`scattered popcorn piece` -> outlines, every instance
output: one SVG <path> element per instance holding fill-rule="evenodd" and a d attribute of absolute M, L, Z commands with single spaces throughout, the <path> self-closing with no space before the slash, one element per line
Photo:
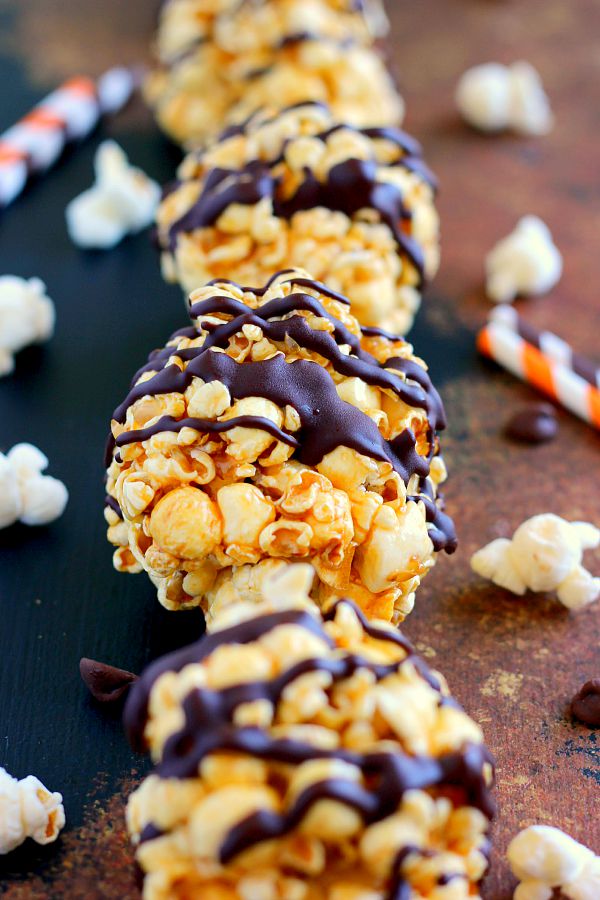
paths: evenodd
<path fill-rule="evenodd" d="M 0 528 L 8 527 L 18 521 L 31 526 L 48 524 L 62 515 L 68 500 L 68 491 L 64 484 L 56 478 L 41 474 L 50 465 L 47 457 L 37 448 L 30 444 L 22 443 L 14 446 L 7 455 L 0 454 Z"/>
<path fill-rule="evenodd" d="M 508 129 L 527 135 L 544 135 L 550 131 L 554 121 L 549 102 L 538 73 L 531 65 L 525 62 L 518 62 L 508 66 L 497 63 L 489 63 L 473 67 L 463 74 L 458 84 L 455 97 L 458 108 L 464 119 L 477 129 L 488 132 L 497 132 Z"/>
<path fill-rule="evenodd" d="M 535 592 L 557 591 L 558 600 L 571 609 L 579 609 L 595 601 L 600 594 L 600 578 L 595 578 L 581 566 L 583 550 L 597 547 L 600 543 L 600 530 L 587 523 L 570 523 L 555 515 L 547 513 L 535 516 L 521 524 L 511 540 L 498 538 L 475 553 L 471 559 L 471 567 L 476 573 L 515 594 L 522 595 L 529 589 Z"/>
<path fill-rule="evenodd" d="M 530 826 L 519 833 L 509 845 L 507 853 L 509 863 L 513 873 L 521 882 L 515 890 L 514 900 L 549 900 L 553 895 L 553 889 L 557 888 L 570 900 L 596 900 L 600 895 L 600 857 L 558 829 L 550 826 Z"/>
<path fill-rule="evenodd" d="M 146 176 L 143 171 L 130 165 L 124 151 L 113 141 L 105 141 L 98 148 L 95 159 L 96 184 L 68 203 L 66 217 L 69 234 L 74 243 L 81 247 L 92 248 L 112 248 L 128 234 L 140 231 L 151 224 L 161 193 L 159 185 Z"/>
<path fill-rule="evenodd" d="M 511 302 L 519 295 L 539 295 L 551 290 L 558 282 L 562 273 L 563 263 L 561 254 L 553 242 L 551 232 L 542 220 L 535 216 L 526 216 L 521 219 L 512 233 L 498 243 L 488 255 L 486 259 L 486 291 L 489 298 L 497 303 Z"/>
<path fill-rule="evenodd" d="M 39 844 L 44 845 L 54 841 L 65 824 L 65 817 L 61 794 L 57 792 L 50 793 L 37 778 L 30 775 L 20 781 L 8 774 L 4 768 L 0 768 L 0 855 L 7 854 L 24 842 L 27 838 L 31 838 Z"/>
<path fill-rule="evenodd" d="M 0 277 L 0 377 L 9 374 L 14 370 L 14 355 L 30 344 L 41 343 L 51 338 L 54 331 L 55 319 L 55 311 L 53 302 L 46 294 L 46 287 L 39 278 L 24 279 L 14 276 L 7 275 Z"/>

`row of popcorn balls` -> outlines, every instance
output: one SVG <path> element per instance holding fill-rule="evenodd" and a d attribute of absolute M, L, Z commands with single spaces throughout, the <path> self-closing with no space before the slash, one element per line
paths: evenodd
<path fill-rule="evenodd" d="M 216 628 L 198 643 L 152 664 L 130 691 L 124 717 L 134 747 L 151 752 L 156 768 L 129 799 L 127 821 L 144 879 L 143 895 L 148 900 L 207 895 L 216 900 L 276 900 L 397 900 L 407 896 L 441 900 L 461 900 L 479 896 L 477 886 L 487 868 L 493 768 L 479 728 L 450 697 L 440 676 L 430 671 L 399 632 L 386 623 L 367 620 L 351 600 L 335 600 L 321 615 L 308 596 L 313 577 L 308 565 L 289 566 L 266 581 L 261 602 L 253 608 L 243 604 L 231 607 Z"/>
<path fill-rule="evenodd" d="M 339 117 L 358 125 L 395 124 L 403 118 L 404 106 L 374 44 L 373 27 L 381 32 L 385 22 L 379 0 L 359 7 L 350 0 L 272 0 L 249 4 L 210 3 L 205 0 L 175 0 L 163 8 L 157 41 L 159 64 L 147 79 L 146 95 L 162 128 L 176 141 L 188 147 L 201 146 L 227 124 L 238 123 L 263 106 L 283 106 L 311 99 L 329 103 Z"/>
<path fill-rule="evenodd" d="M 436 502 L 437 487 L 446 477 L 437 434 L 445 425 L 443 407 L 422 363 L 403 339 L 358 326 L 346 299 L 298 270 L 287 270 L 272 277 L 262 289 L 248 289 L 224 280 L 197 290 L 191 297 L 192 326 L 176 333 L 136 374 L 131 391 L 114 414 L 108 458 L 106 518 L 117 570 L 146 571 L 158 588 L 160 603 L 171 609 L 201 605 L 211 618 L 234 600 L 259 596 L 263 579 L 284 561 L 310 560 L 316 570 L 314 597 L 318 603 L 341 593 L 354 599 L 368 615 L 399 622 L 412 609 L 416 587 L 433 564 L 435 550 L 455 550 L 454 526 Z"/>
<path fill-rule="evenodd" d="M 157 228 L 165 278 L 178 282 L 187 293 L 208 280 L 227 277 L 244 284 L 261 284 L 274 269 L 290 266 L 309 268 L 313 275 L 350 298 L 354 315 L 363 325 L 380 326 L 405 335 L 420 304 L 423 285 L 436 274 L 440 259 L 439 220 L 435 204 L 436 180 L 423 161 L 420 144 L 399 129 L 391 127 L 358 128 L 337 117 L 324 103 L 306 102 L 276 111 L 262 110 L 238 127 L 230 128 L 204 150 L 191 153 L 180 166 L 177 182 L 171 186 L 157 213 Z"/>

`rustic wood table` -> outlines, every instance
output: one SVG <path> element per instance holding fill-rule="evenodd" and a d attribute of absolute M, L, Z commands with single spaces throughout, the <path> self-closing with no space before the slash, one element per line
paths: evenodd
<path fill-rule="evenodd" d="M 515 598 L 480 581 L 469 571 L 469 555 L 487 540 L 510 533 L 525 518 L 543 510 L 600 523 L 599 438 L 590 428 L 562 413 L 558 440 L 541 448 L 516 447 L 501 436 L 506 417 L 533 393 L 475 354 L 474 335 L 489 309 L 482 287 L 483 255 L 525 213 L 535 213 L 547 220 L 566 259 L 563 280 L 550 296 L 521 304 L 531 322 L 558 332 L 589 355 L 597 354 L 600 323 L 600 165 L 600 4 L 595 0 L 390 0 L 394 29 L 390 52 L 409 108 L 407 127 L 423 141 L 428 159 L 441 178 L 440 206 L 444 229 L 443 265 L 412 334 L 417 350 L 429 361 L 450 413 L 444 451 L 451 474 L 446 499 L 459 527 L 461 546 L 454 558 L 442 559 L 426 582 L 405 630 L 431 662 L 445 673 L 455 694 L 484 727 L 498 764 L 498 802 L 493 868 L 482 890 L 486 900 L 509 900 L 514 884 L 503 860 L 507 841 L 523 826 L 537 822 L 556 824 L 600 851 L 599 733 L 573 723 L 567 712 L 569 699 L 583 681 L 600 675 L 598 607 L 571 615 L 550 597 Z M 184 317 L 177 290 L 162 284 L 153 250 L 144 234 L 108 254 L 81 254 L 68 242 L 62 213 L 68 200 L 90 183 L 95 139 L 67 155 L 60 167 L 36 185 L 0 219 L 0 272 L 44 277 L 58 309 L 58 331 L 51 345 L 21 354 L 15 375 L 0 384 L 0 442 L 4 450 L 19 440 L 31 440 L 49 454 L 53 473 L 69 484 L 71 500 L 65 517 L 46 530 L 15 528 L 0 533 L 0 763 L 20 778 L 31 772 L 64 794 L 68 824 L 58 844 L 48 847 L 25 846 L 0 863 L 0 894 L 12 900 L 51 898 L 137 898 L 123 817 L 125 799 L 148 765 L 129 752 L 118 719 L 93 705 L 79 681 L 77 663 L 84 654 L 138 671 L 149 659 L 185 642 L 201 626 L 196 613 L 168 614 L 157 606 L 147 580 L 113 573 L 102 518 L 102 446 L 109 415 L 136 366 Z M 139 0 L 0 0 L 0 131 L 62 78 L 80 72 L 99 73 L 111 64 L 145 59 L 157 4 Z M 473 134 L 457 120 L 452 92 L 460 72 L 478 61 L 531 60 L 542 73 L 558 119 L 553 133 L 544 139 L 486 138 Z M 141 103 L 135 103 L 99 133 L 113 135 L 150 174 L 163 181 L 172 176 L 178 155 L 158 134 Z"/>

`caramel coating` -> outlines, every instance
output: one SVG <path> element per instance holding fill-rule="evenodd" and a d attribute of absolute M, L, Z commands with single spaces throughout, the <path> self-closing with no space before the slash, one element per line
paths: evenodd
<path fill-rule="evenodd" d="M 201 146 L 226 124 L 237 123 L 262 106 L 281 106 L 311 99 L 328 102 L 341 118 L 359 124 L 397 123 L 403 116 L 403 105 L 377 51 L 371 47 L 376 32 L 383 31 L 385 23 L 378 0 L 366 4 L 367 13 L 346 0 L 276 0 L 272 2 L 239 4 L 234 11 L 231 3 L 178 2 L 167 4 L 162 15 L 157 42 L 160 65 L 151 73 L 146 85 L 146 95 L 162 128 L 176 141 L 188 147 Z"/>
<path fill-rule="evenodd" d="M 294 594 L 295 574 L 268 583 L 252 620 L 229 616 L 235 624 L 154 665 L 134 688 L 125 713 L 132 738 L 148 747 L 157 767 L 130 799 L 126 819 L 144 877 L 144 900 L 174 900 L 202 896 L 224 900 L 255 900 L 262 897 L 301 900 L 392 900 L 409 895 L 430 900 L 479 898 L 477 885 L 487 869 L 487 833 L 493 809 L 489 791 L 494 773 L 478 727 L 450 697 L 442 677 L 430 672 L 398 632 L 381 622 L 368 624 L 351 601 L 337 601 L 322 619 L 307 599 Z"/>
<path fill-rule="evenodd" d="M 310 269 L 313 275 L 350 298 L 355 316 L 363 325 L 378 326 L 405 335 L 420 304 L 423 284 L 436 274 L 439 263 L 439 221 L 435 205 L 435 180 L 424 164 L 418 143 L 398 129 L 356 129 L 320 103 L 307 103 L 281 111 L 256 113 L 244 126 L 230 131 L 203 152 L 190 154 L 180 167 L 178 183 L 164 200 L 156 216 L 162 255 L 163 273 L 168 281 L 177 281 L 188 294 L 204 281 L 227 277 L 244 284 L 261 284 L 273 270 L 290 265 Z M 219 172 L 229 172 L 227 180 L 217 181 Z M 230 200 L 220 202 L 219 193 L 225 192 Z"/>
<path fill-rule="evenodd" d="M 434 549 L 454 550 L 452 522 L 436 507 L 435 493 L 447 474 L 439 453 L 437 430 L 444 427 L 442 404 L 426 374 L 426 367 L 403 339 L 362 332 L 344 299 L 299 271 L 288 270 L 273 277 L 261 291 L 222 282 L 198 290 L 191 298 L 194 326 L 178 332 L 136 375 L 130 395 L 114 414 L 107 476 L 109 541 L 115 546 L 114 564 L 120 571 L 146 571 L 157 586 L 160 602 L 171 610 L 200 605 L 212 620 L 237 599 L 257 600 L 265 578 L 287 561 L 310 560 L 316 571 L 312 596 L 320 604 L 341 593 L 354 598 L 369 615 L 399 622 L 413 607 L 415 590 L 434 561 Z"/>

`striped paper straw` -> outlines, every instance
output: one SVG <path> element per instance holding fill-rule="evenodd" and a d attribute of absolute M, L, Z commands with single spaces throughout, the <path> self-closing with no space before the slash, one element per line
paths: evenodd
<path fill-rule="evenodd" d="M 514 328 L 514 322 L 503 321 L 504 315 L 498 316 L 495 311 L 489 322 L 478 334 L 477 343 L 479 351 L 525 382 L 536 388 L 588 423 L 600 429 L 600 391 L 595 383 L 591 382 L 564 362 L 551 356 L 539 347 L 539 337 L 542 333 L 528 325 L 522 330 L 536 339 L 535 343 L 529 340 L 521 330 L 523 320 L 519 318 L 520 328 Z M 594 368 L 592 364 L 586 360 L 589 375 Z"/>
<path fill-rule="evenodd" d="M 584 356 L 575 352 L 570 344 L 551 332 L 544 330 L 540 331 L 523 319 L 512 306 L 502 306 L 494 309 L 490 314 L 490 320 L 506 326 L 522 337 L 526 341 L 539 349 L 546 356 L 572 370 L 582 378 L 596 387 L 600 387 L 600 367 Z"/>
<path fill-rule="evenodd" d="M 116 112 L 127 103 L 137 82 L 137 72 L 126 68 L 113 68 L 96 81 L 86 77 L 78 77 L 70 79 L 44 99 L 16 124 L 0 136 L 0 208 L 7 206 L 19 195 L 32 175 L 45 172 L 58 160 L 68 142 L 82 139 L 91 133 L 102 115 Z"/>

